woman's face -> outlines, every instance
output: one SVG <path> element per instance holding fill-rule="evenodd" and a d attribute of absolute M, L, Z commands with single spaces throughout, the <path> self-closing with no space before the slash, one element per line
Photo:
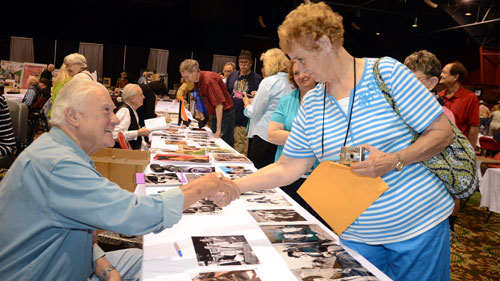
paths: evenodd
<path fill-rule="evenodd" d="M 325 67 L 326 55 L 325 49 L 320 47 L 316 49 L 307 50 L 299 43 L 292 41 L 291 49 L 288 54 L 291 59 L 296 61 L 298 65 L 300 72 L 308 75 L 315 81 L 321 82 L 325 82 L 326 72 L 327 74 Z"/>
<path fill-rule="evenodd" d="M 315 82 L 309 75 L 299 71 L 299 68 L 298 63 L 294 62 L 292 67 L 294 79 L 300 90 L 309 90 L 315 87 Z"/>

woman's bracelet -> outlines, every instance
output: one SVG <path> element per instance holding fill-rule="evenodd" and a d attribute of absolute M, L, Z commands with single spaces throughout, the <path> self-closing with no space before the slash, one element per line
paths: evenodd
<path fill-rule="evenodd" d="M 104 271 L 101 277 L 99 277 L 103 280 L 105 280 L 105 279 L 109 274 L 112 271 L 117 269 L 111 264 L 104 270 Z"/>

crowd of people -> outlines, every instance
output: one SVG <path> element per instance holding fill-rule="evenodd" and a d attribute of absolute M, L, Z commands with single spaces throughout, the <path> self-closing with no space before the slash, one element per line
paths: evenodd
<path fill-rule="evenodd" d="M 23 101 L 31 109 L 43 98 L 43 105 L 48 104 L 51 130 L 37 139 L 19 155 L 0 185 L 0 274 L 6 280 L 29 279 L 52 280 L 112 280 L 140 278 L 141 250 L 128 250 L 105 253 L 94 243 L 95 229 L 105 229 L 125 234 L 136 235 L 160 231 L 180 221 L 182 211 L 198 200 L 208 197 L 221 206 L 227 205 L 243 192 L 281 187 L 294 198 L 299 199 L 296 191 L 314 167 L 324 161 L 336 159 L 342 146 L 363 147 L 367 152 L 366 160 L 350 165 L 352 172 L 364 176 L 382 178 L 390 187 L 339 236 L 342 242 L 359 253 L 394 280 L 450 280 L 450 239 L 459 203 L 449 195 L 443 183 L 421 163 L 445 149 L 454 139 L 450 121 L 458 127 L 475 148 L 480 131 L 500 138 L 500 107 L 490 108 L 462 85 L 468 71 L 458 60 L 442 67 L 436 56 L 427 51 L 418 51 L 407 57 L 403 64 L 390 57 L 376 58 L 354 57 L 344 47 L 344 28 L 341 17 L 324 2 L 303 4 L 288 14 L 278 30 L 280 48 L 269 49 L 259 57 L 263 64 L 262 76 L 252 70 L 254 60 L 251 51 L 241 50 L 236 63 L 230 62 L 224 65 L 222 74 L 201 70 L 197 60 L 187 59 L 178 66 L 183 81 L 176 96 L 188 98 L 193 91 L 211 120 L 211 128 L 216 138 L 221 138 L 240 153 L 247 154 L 259 171 L 234 181 L 214 173 L 177 188 L 153 196 L 137 196 L 102 177 L 95 169 L 89 155 L 105 147 L 120 147 L 120 135 L 129 142 L 133 149 L 147 149 L 150 130 L 144 127 L 144 120 L 157 117 L 154 109 L 158 98 L 168 94 L 164 81 L 151 81 L 146 71 L 137 85 L 123 72 L 116 85 L 121 91 L 122 102 L 116 106 L 106 88 L 97 82 L 97 76 L 89 71 L 85 56 L 76 53 L 66 56 L 57 76 L 52 80 L 53 65 L 49 65 L 40 77 L 28 77 L 29 88 Z M 12 128 L 4 99 L 0 97 L 0 152 L 2 156 L 14 152 Z M 380 73 L 399 109 L 400 115 L 386 101 L 375 79 L 376 70 Z M 445 88 L 434 96 L 431 92 L 439 83 Z M 421 134 L 414 143 L 409 127 Z"/>

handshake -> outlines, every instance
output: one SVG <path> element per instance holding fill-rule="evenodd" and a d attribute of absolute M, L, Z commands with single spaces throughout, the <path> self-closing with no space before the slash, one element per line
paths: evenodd
<path fill-rule="evenodd" d="M 181 187 L 185 197 L 184 204 L 184 209 L 189 208 L 194 203 L 199 200 L 206 198 L 210 199 L 216 204 L 221 207 L 227 206 L 234 200 L 239 198 L 240 194 L 240 189 L 233 181 L 228 178 L 224 177 L 221 173 L 217 172 L 218 173 L 211 173 L 205 176 L 199 178 Z"/>

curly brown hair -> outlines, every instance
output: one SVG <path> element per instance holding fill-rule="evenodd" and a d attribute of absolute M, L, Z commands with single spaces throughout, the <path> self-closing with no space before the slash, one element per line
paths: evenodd
<path fill-rule="evenodd" d="M 342 21 L 343 19 L 341 15 L 333 11 L 330 6 L 322 2 L 314 4 L 310 3 L 301 5 L 287 15 L 283 23 L 279 26 L 278 31 L 281 49 L 288 53 L 290 51 L 292 40 L 300 44 L 306 49 L 316 49 L 320 47 L 315 43 L 324 35 L 328 36 L 333 44 L 343 45 L 344 35 L 344 27 Z"/>

